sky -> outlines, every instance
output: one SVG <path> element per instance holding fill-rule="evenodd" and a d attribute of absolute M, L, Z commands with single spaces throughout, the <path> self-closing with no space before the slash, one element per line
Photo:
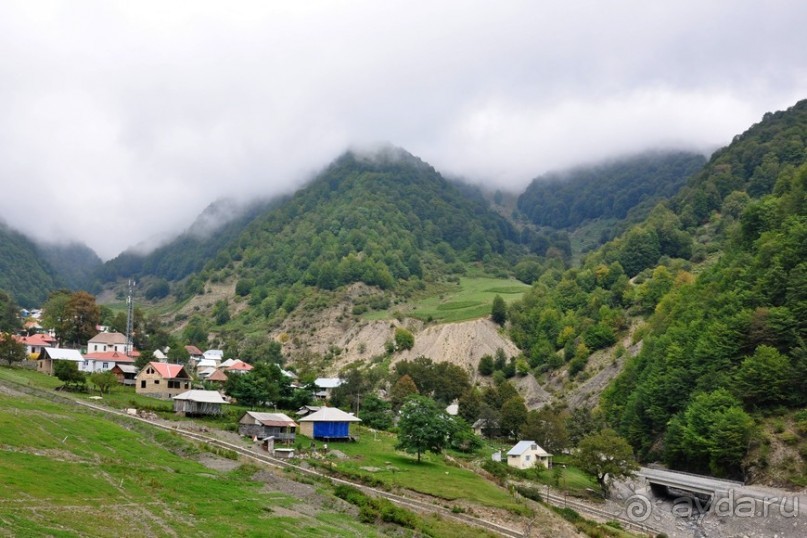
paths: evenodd
<path fill-rule="evenodd" d="M 770 111 L 786 109 L 807 96 L 807 3 L 802 0 L 677 0 L 671 3 L 642 0 L 423 1 L 168 1 L 6 0 L 0 4 L 0 220 L 39 240 L 84 242 L 106 260 L 131 246 L 183 231 L 208 204 L 224 196 L 245 199 L 292 192 L 347 149 L 387 143 L 402 147 L 451 177 L 462 177 L 488 187 L 521 192 L 532 179 L 548 172 L 650 149 L 688 149 L 707 153 L 723 146 Z"/>

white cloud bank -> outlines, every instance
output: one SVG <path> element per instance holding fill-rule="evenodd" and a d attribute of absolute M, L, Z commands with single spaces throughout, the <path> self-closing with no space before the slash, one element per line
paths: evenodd
<path fill-rule="evenodd" d="M 0 18 L 0 216 L 15 227 L 40 238 L 80 239 L 107 258 L 148 237 L 182 229 L 214 198 L 231 195 L 244 197 L 287 192 L 350 146 L 386 141 L 404 147 L 447 174 L 460 175 L 494 186 L 522 190 L 531 178 L 550 170 L 650 148 L 671 147 L 708 151 L 726 143 L 769 111 L 786 108 L 807 95 L 807 35 L 803 30 L 807 7 L 803 1 L 557 2 L 288 2 L 44 1 L 3 2 Z"/>

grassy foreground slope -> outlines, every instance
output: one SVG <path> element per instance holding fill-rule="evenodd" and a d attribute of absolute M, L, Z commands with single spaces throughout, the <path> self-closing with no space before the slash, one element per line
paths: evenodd
<path fill-rule="evenodd" d="M 0 501 L 0 536 L 289 536 L 374 536 L 379 534 L 375 528 L 361 524 L 351 514 L 325 510 L 303 513 L 294 510 L 298 500 L 279 492 L 268 491 L 262 482 L 251 480 L 256 468 L 247 465 L 228 472 L 213 470 L 182 456 L 193 455 L 197 448 L 172 435 L 135 423 L 117 424 L 83 411 L 0 387 Z"/>

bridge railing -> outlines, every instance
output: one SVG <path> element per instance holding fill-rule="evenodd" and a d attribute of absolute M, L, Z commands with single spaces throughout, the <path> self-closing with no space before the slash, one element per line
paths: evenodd
<path fill-rule="evenodd" d="M 738 486 L 745 486 L 744 482 L 721 478 L 714 477 L 687 472 L 684 471 L 672 470 L 651 464 L 645 467 L 647 469 L 653 471 L 661 471 L 673 474 L 678 474 L 725 484 L 737 487 Z M 640 469 L 637 474 L 642 476 L 642 469 Z"/>

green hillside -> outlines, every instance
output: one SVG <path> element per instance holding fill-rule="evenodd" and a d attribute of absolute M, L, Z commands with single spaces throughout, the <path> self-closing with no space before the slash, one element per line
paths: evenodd
<path fill-rule="evenodd" d="M 549 239 L 536 240 L 537 234 L 517 232 L 507 220 L 489 209 L 482 198 L 468 195 L 425 163 L 402 150 L 388 148 L 372 156 L 362 156 L 352 153 L 343 155 L 288 200 L 256 217 L 238 237 L 225 244 L 201 272 L 193 274 L 180 286 L 174 285 L 176 294 L 183 298 L 204 292 L 205 283 L 235 282 L 236 299 L 248 303 L 240 317 L 252 325 L 283 317 L 295 309 L 303 298 L 318 294 L 327 302 L 327 293 L 354 283 L 363 283 L 388 296 L 369 304 L 370 309 L 384 309 L 390 306 L 390 296 L 400 297 L 422 292 L 434 283 L 454 281 L 472 268 L 475 274 L 509 277 L 519 260 L 529 252 L 529 245 L 539 246 L 541 256 L 553 245 Z"/>
<path fill-rule="evenodd" d="M 35 243 L 18 232 L 0 223 L 0 289 L 9 292 L 20 306 L 31 308 L 41 305 L 47 297 L 49 292 L 63 284 L 51 266 L 41 255 Z"/>
<path fill-rule="evenodd" d="M 174 239 L 146 254 L 130 249 L 122 253 L 97 270 L 97 278 L 103 282 L 111 282 L 120 279 L 152 277 L 169 281 L 177 281 L 199 270 L 225 246 L 242 232 L 248 223 L 278 201 L 268 202 L 257 202 L 242 208 L 230 200 L 221 200 L 210 205 L 199 216 L 190 228 Z"/>
<path fill-rule="evenodd" d="M 524 192 L 518 197 L 517 208 L 535 225 L 559 228 L 574 228 L 591 219 L 625 219 L 630 211 L 641 206 L 646 213 L 657 201 L 673 196 L 686 183 L 686 179 L 704 165 L 705 159 L 702 155 L 684 152 L 667 153 L 649 153 L 592 166 L 578 168 L 558 173 L 550 173 L 534 179 Z"/>
<path fill-rule="evenodd" d="M 802 379 L 807 368 L 805 347 L 807 310 L 807 249 L 807 153 L 807 100 L 784 112 L 770 114 L 716 154 L 677 197 L 655 207 L 644 220 L 585 258 L 579 268 L 544 270 L 528 293 L 510 309 L 512 339 L 522 348 L 535 374 L 565 370 L 573 380 L 592 374 L 585 369 L 592 351 L 612 346 L 626 335 L 632 318 L 648 320 L 633 338 L 644 342 L 641 351 L 606 391 L 602 400 L 603 419 L 627 438 L 645 461 L 660 459 L 679 469 L 741 477 L 750 469 L 764 467 L 756 447 L 772 442 L 756 429 L 775 416 L 798 422 L 791 414 L 807 405 Z M 807 445 L 796 429 L 789 442 L 796 459 L 788 479 L 801 484 L 807 471 L 801 455 Z"/>
<path fill-rule="evenodd" d="M 71 243 L 67 244 L 41 244 L 37 246 L 41 255 L 53 269 L 65 286 L 71 289 L 97 291 L 97 285 L 94 278 L 94 273 L 101 267 L 103 262 L 93 250 L 81 243 Z"/>
<path fill-rule="evenodd" d="M 390 524 L 360 522 L 355 511 L 334 497 L 326 484 L 296 483 L 292 472 L 285 476 L 228 458 L 233 455 L 184 440 L 176 435 L 127 419 L 112 420 L 69 404 L 5 389 L 0 392 L 0 426 L 4 436 L 0 451 L 0 520 L 3 524 L 0 534 L 11 536 L 290 536 L 371 536 L 398 535 L 405 530 Z M 427 529 L 440 528 L 448 535 L 459 535 L 469 529 L 415 516 L 410 517 Z"/>
<path fill-rule="evenodd" d="M 785 414 L 788 408 L 799 409 L 807 405 L 804 380 L 807 369 L 807 201 L 807 100 L 787 111 L 769 115 L 717 154 L 677 202 L 684 223 L 697 216 L 701 196 L 712 192 L 709 229 L 713 230 L 720 257 L 695 279 L 677 278 L 657 306 L 643 350 L 606 394 L 603 404 L 608 417 L 643 454 L 663 457 L 668 463 L 693 470 L 735 475 L 758 462 L 741 461 L 749 445 L 765 439 L 753 439 L 752 418 Z M 792 470 L 795 481 L 806 471 L 802 463 Z M 793 443 L 807 448 L 807 442 L 795 438 Z M 663 437 L 665 441 L 661 452 L 655 442 Z M 766 167 L 774 177 L 766 179 Z M 709 414 L 707 421 L 696 414 Z"/>

